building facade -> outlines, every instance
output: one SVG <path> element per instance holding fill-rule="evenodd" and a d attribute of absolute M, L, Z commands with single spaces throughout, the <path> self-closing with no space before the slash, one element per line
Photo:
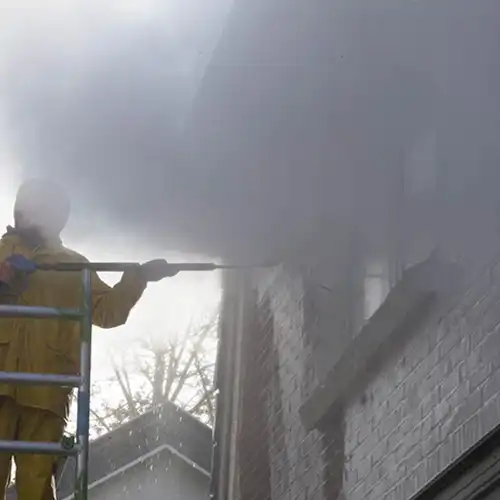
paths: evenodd
<path fill-rule="evenodd" d="M 219 500 L 391 499 L 395 500 L 496 498 L 500 412 L 500 195 L 500 130 L 497 117 L 500 110 L 500 67 L 493 54 L 500 48 L 497 22 L 498 6 L 493 2 L 441 2 L 431 5 L 421 2 L 313 2 L 301 7 L 298 2 L 235 2 L 229 24 L 205 76 L 194 115 L 210 144 L 206 162 L 232 161 L 267 165 L 297 177 L 297 205 L 316 204 L 306 228 L 288 245 L 281 245 L 280 266 L 227 276 L 225 280 L 218 379 L 219 397 L 211 493 Z M 323 175 L 316 186 L 297 162 L 316 166 L 315 175 Z M 207 132 L 206 119 L 221 108 L 222 119 Z M 232 148 L 212 147 L 219 136 Z M 275 229 L 291 234 L 285 223 Z M 280 190 L 279 180 L 270 189 Z"/>
<path fill-rule="evenodd" d="M 209 494 L 212 433 L 210 428 L 172 403 L 167 402 L 161 406 L 138 417 L 124 424 L 113 431 L 103 435 L 91 442 L 89 453 L 89 498 L 111 500 L 115 499 L 128 500 L 136 500 L 147 498 L 153 500 L 168 498 L 174 500 L 206 500 Z M 74 484 L 76 474 L 74 458 L 63 459 L 59 467 L 57 479 L 57 491 L 58 499 L 69 500 L 73 498 Z M 15 500 L 17 497 L 14 486 L 7 493 L 7 500 Z"/>

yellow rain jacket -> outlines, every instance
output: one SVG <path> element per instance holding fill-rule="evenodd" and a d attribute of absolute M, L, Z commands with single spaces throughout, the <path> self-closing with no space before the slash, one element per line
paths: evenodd
<path fill-rule="evenodd" d="M 79 370 L 80 324 L 76 321 L 57 319 L 12 319 L 0 318 L 0 371 L 12 371 L 49 374 L 77 374 Z M 92 278 L 93 304 L 93 324 L 102 328 L 112 328 L 125 323 L 131 310 L 140 298 L 147 285 L 136 270 L 132 270 L 123 274 L 122 280 L 113 287 L 109 287 L 95 273 Z M 28 286 L 15 302 L 20 305 L 41 306 L 64 308 L 80 308 L 82 297 L 81 272 L 61 272 L 37 271 L 29 276 Z M 66 419 L 68 413 L 70 390 L 55 387 L 0 384 L 0 396 L 9 396 L 19 404 L 24 406 L 47 410 Z M 43 247 L 29 248 L 18 235 L 9 233 L 0 239 L 0 263 L 13 254 L 20 254 L 37 263 L 74 262 L 87 261 L 83 256 L 64 247 L 60 241 L 55 241 Z"/>

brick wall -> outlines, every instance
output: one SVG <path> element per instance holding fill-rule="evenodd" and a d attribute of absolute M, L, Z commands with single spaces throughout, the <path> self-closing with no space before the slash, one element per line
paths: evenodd
<path fill-rule="evenodd" d="M 260 300 L 269 299 L 274 322 L 274 340 L 278 355 L 278 374 L 280 382 L 283 413 L 284 441 L 288 472 L 288 491 L 280 498 L 288 498 L 292 500 L 323 499 L 322 490 L 324 464 L 322 455 L 323 451 L 320 432 L 307 433 L 303 427 L 297 410 L 314 387 L 314 374 L 311 368 L 311 355 L 304 338 L 304 318 L 302 313 L 303 285 L 300 277 L 278 270 L 274 273 L 269 275 L 259 283 Z M 270 460 L 280 460 L 277 455 Z"/>
<path fill-rule="evenodd" d="M 318 323 L 306 320 L 313 310 L 320 316 L 325 305 L 311 309 L 304 269 L 281 268 L 252 276 L 258 325 L 248 329 L 243 353 L 247 368 L 245 377 L 253 377 L 254 384 L 251 401 L 247 399 L 246 409 L 259 423 L 250 437 L 249 446 L 253 448 L 253 460 L 261 475 L 242 499 L 268 498 L 274 500 L 336 499 L 341 489 L 346 500 L 410 499 L 441 471 L 500 422 L 500 264 L 494 262 L 471 278 L 465 291 L 448 301 L 439 302 L 414 324 L 408 342 L 385 362 L 361 393 L 353 395 L 339 419 L 328 421 L 318 430 L 307 432 L 302 425 L 298 411 L 318 384 L 315 344 L 310 342 Z M 264 484 L 264 475 L 269 485 L 269 497 L 258 493 Z M 256 407 L 259 403 L 265 407 L 264 413 Z M 339 354 L 332 353 L 332 363 Z"/>
<path fill-rule="evenodd" d="M 343 425 L 336 422 L 322 431 L 307 432 L 302 425 L 298 410 L 317 385 L 313 349 L 307 335 L 308 330 L 304 315 L 304 280 L 301 272 L 281 268 L 254 276 L 254 289 L 256 293 L 255 320 L 246 325 L 245 337 L 242 343 L 243 363 L 241 388 L 243 394 L 238 446 L 239 488 L 238 497 L 242 500 L 252 500 L 269 498 L 273 500 L 318 500 L 336 498 L 341 484 L 342 464 L 339 460 L 339 449 L 343 448 L 342 436 L 338 431 Z"/>
<path fill-rule="evenodd" d="M 345 416 L 345 496 L 350 500 L 362 499 L 369 500 L 383 499 L 406 500 L 416 493 L 441 471 L 500 422 L 500 265 L 493 263 L 475 279 L 469 289 L 449 307 L 431 313 L 401 353 L 391 360 L 358 398 L 347 408 Z"/>
<path fill-rule="evenodd" d="M 269 446 L 273 436 L 269 419 L 271 398 L 269 393 L 274 376 L 272 359 L 273 353 L 272 335 L 273 330 L 265 302 L 261 307 L 255 310 L 252 316 L 248 331 L 252 335 L 246 335 L 242 340 L 242 357 L 241 418 L 237 449 L 239 460 L 239 499 L 244 500 L 271 500 L 271 475 Z"/>

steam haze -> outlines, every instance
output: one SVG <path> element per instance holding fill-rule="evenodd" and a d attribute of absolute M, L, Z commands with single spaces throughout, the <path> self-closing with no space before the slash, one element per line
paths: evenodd
<path fill-rule="evenodd" d="M 64 2 L 54 2 L 36 12 L 35 3 L 26 2 L 2 17 L 2 99 L 4 103 L 5 148 L 27 176 L 43 174 L 58 177 L 71 186 L 76 203 L 75 224 L 92 234 L 110 227 L 143 236 L 165 249 L 206 254 L 233 260 L 267 258 L 308 236 L 309 227 L 325 224 L 362 224 L 376 232 L 383 215 L 387 174 L 380 173 L 430 127 L 442 128 L 455 145 L 443 154 L 451 163 L 451 156 L 461 158 L 459 136 L 492 136 L 490 117 L 498 106 L 498 92 L 490 91 L 498 81 L 496 3 L 455 2 L 454 15 L 428 2 L 413 2 L 404 8 L 390 1 L 375 2 L 369 15 L 362 15 L 346 1 L 330 19 L 312 7 L 303 13 L 276 4 L 275 17 L 290 28 L 289 40 L 271 25 L 264 26 L 263 2 L 238 2 L 227 25 L 230 1 L 191 2 L 73 2 L 70 10 Z M 224 34 L 240 44 L 213 53 L 225 25 L 234 27 Z M 466 132 L 458 125 L 471 109 L 476 113 Z M 469 37 L 465 42 L 461 27 L 468 23 Z M 336 143 L 335 155 L 330 155 L 332 141 Z"/>

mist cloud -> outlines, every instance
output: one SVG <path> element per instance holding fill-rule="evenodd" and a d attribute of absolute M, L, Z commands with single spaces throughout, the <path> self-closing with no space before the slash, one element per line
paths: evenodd
<path fill-rule="evenodd" d="M 215 45 L 229 7 L 227 0 L 204 3 L 189 1 L 167 3 L 158 1 L 138 2 L 129 0 L 100 2 L 53 2 L 38 9 L 33 2 L 24 2 L 9 10 L 9 16 L 2 18 L 3 58 L 4 64 L 0 88 L 7 111 L 6 136 L 3 141 L 13 151 L 16 162 L 21 165 L 25 176 L 40 175 L 56 176 L 72 188 L 81 222 L 90 218 L 97 222 L 97 214 L 125 227 L 145 226 L 154 233 L 168 234 L 167 245 L 182 246 L 177 235 L 184 225 L 178 198 L 190 198 L 192 179 L 182 164 L 179 145 L 180 135 L 201 75 Z"/>
<path fill-rule="evenodd" d="M 58 177 L 72 187 L 77 208 L 76 218 L 81 231 L 102 231 L 110 224 L 118 231 L 135 232 L 168 249 L 234 258 L 276 252 L 304 236 L 312 226 L 327 224 L 347 213 L 375 231 L 384 208 L 386 177 L 379 175 L 411 138 L 423 133 L 428 125 L 439 121 L 454 98 L 451 83 L 459 71 L 455 65 L 446 78 L 431 78 L 431 48 L 444 57 L 447 35 L 459 39 L 461 35 L 417 3 L 409 11 L 392 5 L 391 17 L 374 7 L 363 16 L 356 11 L 340 10 L 335 28 L 337 45 L 320 44 L 320 28 L 313 25 L 305 43 L 290 54 L 322 71 L 283 66 L 279 71 L 229 58 L 217 71 L 221 84 L 206 87 L 219 96 L 200 94 L 200 81 L 227 18 L 230 0 L 171 2 L 121 2 L 117 0 L 104 2 L 49 2 L 50 7 L 34 12 L 34 3 L 26 2 L 1 20 L 2 56 L 0 90 L 5 105 L 6 133 L 4 140 L 26 175 L 44 174 Z M 272 46 L 277 36 L 269 26 L 256 31 L 254 24 L 246 40 L 264 39 Z M 330 141 L 338 142 L 336 158 L 322 156 Z M 257 165 L 251 151 L 268 151 Z M 234 53 L 245 55 L 245 32 L 242 28 L 242 44 Z M 332 47 L 333 59 L 316 64 Z M 192 105 L 198 110 L 193 124 Z M 280 92 L 268 92 L 274 85 Z"/>

